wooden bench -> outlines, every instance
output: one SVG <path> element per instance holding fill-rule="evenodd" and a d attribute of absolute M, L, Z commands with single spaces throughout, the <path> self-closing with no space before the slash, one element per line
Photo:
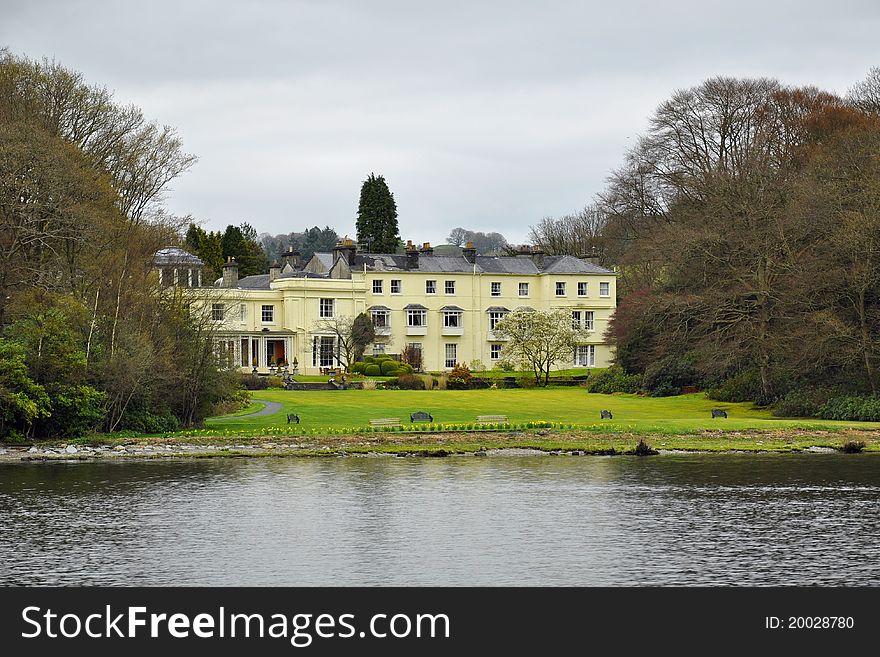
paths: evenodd
<path fill-rule="evenodd" d="M 508 416 L 504 415 L 482 415 L 477 417 L 476 421 L 479 423 L 493 423 L 504 424 L 508 423 Z"/>
<path fill-rule="evenodd" d="M 410 414 L 410 423 L 419 422 L 429 422 L 433 423 L 434 419 L 432 415 L 425 412 L 420 411 Z"/>
<path fill-rule="evenodd" d="M 379 418 L 377 419 L 370 419 L 369 423 L 371 427 L 396 426 L 402 426 L 400 418 Z"/>

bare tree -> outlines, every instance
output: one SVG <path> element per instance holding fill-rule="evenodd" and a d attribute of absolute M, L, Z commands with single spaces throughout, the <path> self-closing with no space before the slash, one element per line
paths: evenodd
<path fill-rule="evenodd" d="M 603 251 L 603 232 L 606 223 L 605 214 L 600 206 L 592 204 L 575 213 L 556 218 L 552 217 L 544 217 L 537 225 L 530 227 L 529 240 L 546 253 L 553 255 L 572 255 L 578 257 L 594 256 L 600 258 Z"/>
<path fill-rule="evenodd" d="M 340 365 L 348 371 L 353 363 L 362 356 L 366 345 L 373 341 L 375 336 L 371 319 L 364 312 L 357 316 L 348 316 L 344 315 L 318 321 L 314 326 L 314 330 L 331 334 L 336 338 L 338 346 L 338 354 L 337 359 Z M 366 322 L 362 321 L 366 317 Z"/>

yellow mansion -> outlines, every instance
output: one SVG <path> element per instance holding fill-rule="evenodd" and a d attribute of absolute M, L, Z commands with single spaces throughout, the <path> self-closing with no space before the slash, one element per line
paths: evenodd
<path fill-rule="evenodd" d="M 231 366 L 265 373 L 284 364 L 297 373 L 314 374 L 339 365 L 338 340 L 326 324 L 336 318 L 367 313 L 372 317 L 376 338 L 366 354 L 398 354 L 407 346 L 421 351 L 424 371 L 450 370 L 457 362 L 492 368 L 503 356 L 505 342 L 493 334 L 494 325 L 509 311 L 522 307 L 543 310 L 567 309 L 585 337 L 564 367 L 607 367 L 612 354 L 602 338 L 615 305 L 615 273 L 583 259 L 570 256 L 548 256 L 527 247 L 514 256 L 478 256 L 469 244 L 458 257 L 434 255 L 429 243 L 417 248 L 408 242 L 405 254 L 360 253 L 349 239 L 339 242 L 331 253 L 317 253 L 301 266 L 298 255 L 290 251 L 264 275 L 239 278 L 235 261 L 225 263 L 222 277 L 210 288 L 201 288 L 201 260 L 179 249 L 165 249 L 156 255 L 161 283 L 196 288 L 193 293 L 210 306 L 210 321 L 214 324 L 219 348 Z"/>

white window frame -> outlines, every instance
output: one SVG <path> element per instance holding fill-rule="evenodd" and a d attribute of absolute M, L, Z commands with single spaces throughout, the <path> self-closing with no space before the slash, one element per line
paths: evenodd
<path fill-rule="evenodd" d="M 384 283 L 384 279 L 372 279 L 372 294 L 379 295 L 383 294 Z"/>
<path fill-rule="evenodd" d="M 555 281 L 555 296 L 562 297 L 566 296 L 566 283 L 563 281 Z"/>
<path fill-rule="evenodd" d="M 610 282 L 599 282 L 599 296 L 602 298 L 610 298 Z"/>
<path fill-rule="evenodd" d="M 335 317 L 335 299 L 331 298 L 319 298 L 319 318 L 324 319 L 331 319 Z M 329 309 L 329 315 L 328 312 L 328 307 Z"/>
<path fill-rule="evenodd" d="M 458 361 L 457 358 L 457 343 L 445 343 L 444 356 L 444 363 L 446 369 L 450 369 L 454 368 Z M 451 352 L 452 356 L 450 359 L 450 353 Z"/>
<path fill-rule="evenodd" d="M 373 352 L 373 356 L 376 356 L 385 354 L 385 344 L 380 342 L 378 343 L 373 343 L 372 350 Z"/>
<path fill-rule="evenodd" d="M 427 311 L 418 309 L 409 309 L 407 312 L 407 328 L 421 328 L 427 326 Z M 418 323 L 414 323 L 412 322 L 418 318 Z"/>
<path fill-rule="evenodd" d="M 578 310 L 571 311 L 572 319 L 572 327 L 576 330 L 580 330 L 582 327 L 582 311 Z"/>
<path fill-rule="evenodd" d="M 225 304 L 221 303 L 213 303 L 211 309 L 211 316 L 213 321 L 223 321 L 225 318 Z"/>
<path fill-rule="evenodd" d="M 425 281 L 425 293 L 429 295 L 435 295 L 437 287 L 437 279 L 430 279 Z"/>
<path fill-rule="evenodd" d="M 390 312 L 386 310 L 371 310 L 371 317 L 374 328 L 385 328 L 390 327 Z M 381 322 L 376 320 L 381 317 L 382 318 Z"/>
<path fill-rule="evenodd" d="M 268 304 L 263 304 L 261 308 L 261 323 L 274 323 L 274 305 Z"/>
<path fill-rule="evenodd" d="M 595 315 L 594 311 L 583 311 L 583 326 L 584 330 L 589 331 L 593 331 L 595 324 Z"/>
<path fill-rule="evenodd" d="M 579 281 L 577 284 L 577 293 L 579 297 L 589 297 L 589 289 L 588 282 Z"/>
<path fill-rule="evenodd" d="M 402 279 L 391 279 L 390 284 L 390 294 L 395 295 L 402 294 Z"/>
<path fill-rule="evenodd" d="M 503 346 L 500 344 L 490 344 L 490 360 L 500 360 L 503 349 Z"/>
<path fill-rule="evenodd" d="M 489 313 L 489 330 L 493 332 L 498 322 L 502 320 L 507 314 L 507 313 L 499 311 L 493 311 Z"/>
<path fill-rule="evenodd" d="M 447 295 L 455 295 L 456 280 L 444 280 L 444 293 Z"/>
<path fill-rule="evenodd" d="M 502 283 L 499 281 L 494 281 L 490 283 L 490 295 L 494 297 L 500 297 L 502 294 Z"/>
<path fill-rule="evenodd" d="M 444 328 L 462 328 L 462 311 L 443 311 L 443 324 Z"/>
<path fill-rule="evenodd" d="M 241 304 L 240 305 L 240 321 L 242 322 L 246 322 L 247 318 L 247 305 L 243 303 Z"/>
<path fill-rule="evenodd" d="M 574 365 L 577 367 L 595 367 L 595 345 L 577 345 L 574 350 Z M 583 359 L 582 356 L 586 356 Z"/>
<path fill-rule="evenodd" d="M 518 287 L 519 297 L 529 297 L 529 282 L 519 282 Z"/>

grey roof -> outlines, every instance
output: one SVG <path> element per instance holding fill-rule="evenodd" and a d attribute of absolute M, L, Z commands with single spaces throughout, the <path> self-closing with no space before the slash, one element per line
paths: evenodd
<path fill-rule="evenodd" d="M 403 308 L 406 310 L 427 310 L 427 307 L 420 304 L 409 304 Z"/>
<path fill-rule="evenodd" d="M 562 256 L 546 256 L 544 259 L 544 271 L 548 273 L 578 273 L 601 274 L 614 274 L 609 270 L 593 264 L 579 258 L 568 255 Z"/>
<path fill-rule="evenodd" d="M 511 311 L 507 308 L 502 306 L 491 306 L 487 308 L 486 312 L 503 312 L 507 313 Z"/>
<path fill-rule="evenodd" d="M 439 309 L 442 311 L 463 312 L 464 310 L 463 308 L 453 305 L 448 305 L 441 308 Z"/>
<path fill-rule="evenodd" d="M 238 287 L 241 289 L 251 289 L 255 290 L 260 289 L 270 289 L 268 273 L 261 275 L 256 275 L 240 278 L 238 282 Z"/>
<path fill-rule="evenodd" d="M 317 252 L 313 255 L 318 258 L 322 265 L 323 265 L 329 270 L 333 266 L 334 262 L 333 257 L 333 253 L 329 252 Z"/>
<path fill-rule="evenodd" d="M 478 270 L 489 273 L 502 273 L 532 275 L 540 273 L 540 271 L 530 257 L 522 256 L 490 257 L 488 256 L 479 256 L 475 259 L 478 265 Z"/>
<path fill-rule="evenodd" d="M 175 247 L 167 247 L 157 251 L 154 256 L 154 263 L 158 265 L 163 265 L 180 264 L 195 267 L 201 267 L 205 264 L 200 258 L 182 249 Z"/>
<path fill-rule="evenodd" d="M 531 256 L 476 256 L 476 273 L 491 273 L 533 275 L 543 273 L 575 274 L 580 273 L 600 274 L 613 272 L 575 257 L 567 255 L 563 256 L 545 256 L 540 268 Z M 419 254 L 417 271 L 424 273 L 473 273 L 474 265 L 461 256 L 435 255 Z M 356 253 L 352 269 L 362 269 L 365 265 L 368 270 L 381 271 L 407 270 L 407 256 L 400 254 L 376 254 Z M 316 254 L 328 268 L 332 265 L 332 254 Z"/>
<path fill-rule="evenodd" d="M 392 310 L 391 309 L 383 305 L 373 305 L 366 309 L 369 310 L 388 311 Z"/>

